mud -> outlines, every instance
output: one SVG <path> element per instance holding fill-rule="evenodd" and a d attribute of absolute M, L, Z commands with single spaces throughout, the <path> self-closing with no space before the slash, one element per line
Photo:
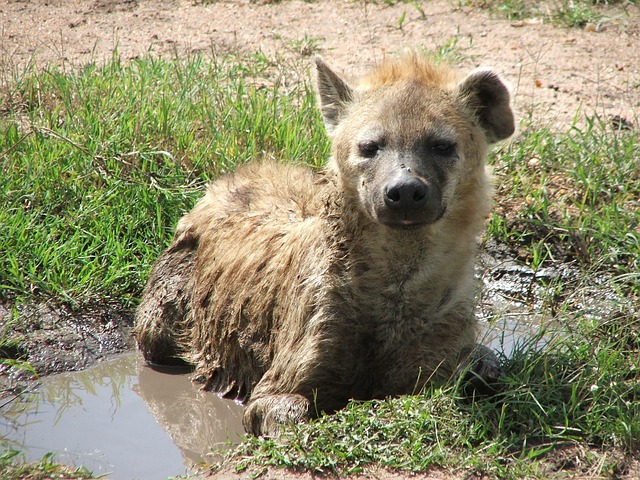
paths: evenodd
<path fill-rule="evenodd" d="M 36 302 L 19 304 L 3 298 L 0 293 L 0 332 L 4 332 L 10 343 L 0 344 L 0 399 L 17 394 L 33 386 L 39 377 L 62 372 L 84 369 L 113 356 L 133 349 L 135 343 L 131 334 L 133 323 L 132 311 L 116 303 L 93 303 L 78 307 L 50 302 Z M 21 367 L 24 363 L 28 364 L 33 370 Z"/>
<path fill-rule="evenodd" d="M 527 325 L 539 325 L 551 334 L 555 329 L 566 330 L 566 325 L 557 324 L 557 317 L 569 322 L 576 315 L 593 319 L 607 319 L 615 317 L 633 315 L 635 308 L 630 300 L 625 298 L 622 285 L 611 274 L 604 272 L 582 270 L 578 264 L 566 262 L 547 262 L 540 268 L 535 269 L 517 260 L 517 253 L 507 245 L 490 240 L 481 250 L 476 268 L 479 285 L 478 289 L 479 295 L 476 313 L 480 319 L 495 328 L 499 319 L 506 319 L 511 324 L 523 323 Z"/>

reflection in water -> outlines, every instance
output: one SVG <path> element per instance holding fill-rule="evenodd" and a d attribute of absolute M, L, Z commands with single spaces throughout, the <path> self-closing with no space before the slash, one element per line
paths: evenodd
<path fill-rule="evenodd" d="M 547 345 L 554 334 L 551 323 L 542 319 L 534 319 L 533 322 L 530 318 L 524 319 L 523 316 L 511 315 L 504 315 L 499 318 L 494 318 L 489 322 L 483 319 L 481 319 L 485 327 L 484 332 L 480 337 L 480 343 L 499 353 L 502 358 L 511 358 L 515 352 L 527 350 L 530 348 L 539 349 Z"/>
<path fill-rule="evenodd" d="M 154 479 L 187 473 L 188 467 L 199 462 L 213 460 L 207 456 L 210 446 L 218 447 L 229 440 L 238 441 L 242 428 L 241 423 L 242 407 L 210 393 L 200 392 L 187 375 L 173 375 L 154 371 L 147 367 L 137 354 L 128 354 L 84 371 L 52 376 L 44 379 L 37 391 L 27 394 L 0 409 L 0 448 L 15 448 L 22 451 L 29 460 L 39 460 L 46 452 L 55 452 L 56 460 L 71 465 L 83 465 L 98 475 L 108 473 L 110 479 Z"/>
<path fill-rule="evenodd" d="M 211 462 L 212 457 L 204 458 L 211 449 L 222 450 L 228 442 L 239 442 L 244 431 L 241 420 L 243 407 L 237 403 L 224 399 L 213 393 L 199 390 L 199 385 L 192 382 L 189 375 L 160 373 L 145 366 L 139 372 L 139 384 L 134 387 L 134 391 L 139 394 L 156 420 L 169 434 L 187 460 L 192 464 L 207 461 Z"/>
<path fill-rule="evenodd" d="M 555 302 L 553 298 L 556 284 L 562 281 L 565 275 L 570 277 L 570 272 L 564 272 L 558 269 L 542 269 L 535 271 L 529 267 L 518 264 L 509 258 L 500 260 L 494 256 L 481 254 L 476 270 L 477 276 L 480 286 L 476 313 L 483 331 L 479 342 L 495 350 L 504 358 L 511 358 L 515 352 L 531 347 L 538 349 L 549 343 L 552 338 L 562 332 L 553 317 L 551 305 Z"/>

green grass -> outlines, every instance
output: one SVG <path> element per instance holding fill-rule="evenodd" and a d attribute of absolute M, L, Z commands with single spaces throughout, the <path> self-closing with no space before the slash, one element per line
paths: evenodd
<path fill-rule="evenodd" d="M 637 140 L 637 132 L 630 130 L 616 130 L 610 123 L 596 117 L 587 117 L 584 122 L 563 133 L 557 133 L 541 128 L 526 128 L 518 138 L 498 152 L 493 171 L 498 178 L 498 206 L 489 225 L 489 234 L 519 247 L 522 260 L 536 269 L 548 263 L 576 262 L 585 270 L 603 270 L 622 277 L 636 293 L 640 292 L 640 279 L 634 276 L 640 269 L 640 145 Z"/>
<path fill-rule="evenodd" d="M 620 473 L 639 449 L 640 429 L 640 230 L 640 154 L 636 131 L 613 130 L 606 119 L 590 118 L 563 133 L 524 125 L 521 134 L 491 157 L 497 180 L 497 206 L 486 235 L 512 248 L 514 255 L 533 269 L 569 263 L 579 274 L 572 284 L 554 286 L 559 292 L 543 311 L 564 331 L 540 351 L 535 342 L 521 346 L 507 362 L 503 390 L 497 397 L 470 403 L 458 398 L 455 384 L 434 385 L 425 395 L 354 404 L 334 416 L 289 429 L 279 441 L 250 439 L 234 452 L 238 467 L 271 466 L 350 472 L 372 464 L 412 471 L 439 468 L 510 478 L 546 478 L 555 469 L 606 476 Z M 253 158 L 272 157 L 318 166 L 327 158 L 328 144 L 309 83 L 282 80 L 291 71 L 306 80 L 306 67 L 257 54 L 243 58 L 211 55 L 169 60 L 148 57 L 124 64 L 116 57 L 106 64 L 67 74 L 54 69 L 26 73 L 0 85 L 0 302 L 12 304 L 39 299 L 80 303 L 109 298 L 134 306 L 153 262 L 169 242 L 177 219 L 198 200 L 207 181 Z M 593 297 L 580 286 L 593 274 L 602 281 L 601 295 L 615 305 L 605 313 L 581 308 L 577 296 Z"/>
<path fill-rule="evenodd" d="M 45 455 L 39 462 L 25 462 L 20 458 L 20 453 L 14 450 L 0 451 L 0 477 L 3 480 L 37 480 L 60 479 L 81 479 L 94 478 L 91 472 L 81 467 L 75 469 L 57 464 L 54 460 L 53 455 L 49 454 Z"/>
<path fill-rule="evenodd" d="M 266 156 L 284 157 L 294 162 L 320 163 L 327 154 L 327 141 L 320 127 L 312 93 L 304 84 L 288 90 L 283 87 L 277 71 L 266 57 L 257 55 L 243 62 L 201 57 L 171 61 L 149 58 L 124 65 L 116 58 L 104 67 L 91 66 L 82 71 L 67 75 L 55 70 L 27 76 L 4 88 L 0 98 L 0 168 L 3 187 L 0 202 L 0 289 L 14 294 L 51 296 L 76 302 L 94 298 L 112 297 L 131 303 L 140 293 L 150 266 L 169 240 L 178 218 L 193 205 L 208 180 L 250 159 Z"/>
<path fill-rule="evenodd" d="M 111 62 L 68 74 L 55 69 L 27 73 L 0 86 L 0 169 L 3 187 L 0 198 L 0 286 L 6 295 L 55 297 L 73 303 L 112 297 L 127 304 L 136 303 L 152 263 L 169 242 L 178 218 L 192 207 L 208 181 L 254 158 L 272 157 L 318 166 L 327 159 L 329 146 L 308 80 L 308 66 L 288 64 L 284 72 L 280 61 L 259 53 L 245 58 L 201 56 L 168 61 L 151 57 L 123 64 L 115 54 Z M 448 42 L 436 54 L 437 59 L 454 53 L 456 42 Z M 291 82 L 292 71 L 299 82 Z"/>
<path fill-rule="evenodd" d="M 572 28 L 582 28 L 588 24 L 596 26 L 602 22 L 610 20 L 611 16 L 623 18 L 630 8 L 637 8 L 638 4 L 637 0 L 573 0 L 569 1 L 549 0 L 541 2 L 529 0 L 471 0 L 460 3 L 469 5 L 486 9 L 511 20 L 539 19 L 557 25 Z"/>

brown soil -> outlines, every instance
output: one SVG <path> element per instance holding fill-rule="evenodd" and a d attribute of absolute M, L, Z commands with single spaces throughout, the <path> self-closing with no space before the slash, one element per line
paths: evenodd
<path fill-rule="evenodd" d="M 67 305 L 48 302 L 25 304 L 14 307 L 0 294 L 0 332 L 8 331 L 7 337 L 13 342 L 8 345 L 0 345 L 0 358 L 27 362 L 30 368 L 12 367 L 10 363 L 0 364 L 0 406 L 13 399 L 24 391 L 33 388 L 41 376 L 57 373 L 80 370 L 118 354 L 133 349 L 135 345 L 131 332 L 133 322 L 131 312 L 114 302 L 95 303 L 76 308 Z M 20 322 L 12 322 L 15 317 L 19 318 Z"/>
<path fill-rule="evenodd" d="M 637 123 L 640 112 L 640 8 L 606 6 L 604 22 L 581 29 L 562 28 L 533 20 L 511 22 L 479 8 L 458 5 L 478 5 L 484 2 L 440 0 L 418 3 L 422 10 L 407 2 L 324 0 L 310 2 L 287 0 L 277 3 L 254 3 L 243 0 L 227 1 L 161 0 L 0 0 L 0 81 L 5 81 L 29 64 L 45 65 L 53 63 L 70 70 L 92 61 L 101 62 L 110 59 L 115 48 L 124 60 L 139 57 L 149 53 L 168 55 L 215 50 L 281 52 L 293 56 L 306 56 L 317 51 L 342 71 L 350 73 L 404 48 L 435 48 L 457 39 L 461 67 L 493 66 L 511 82 L 521 119 L 530 115 L 533 122 L 567 125 L 581 107 L 584 113 L 596 112 L 605 118 L 618 117 Z"/>
<path fill-rule="evenodd" d="M 474 477 L 468 477 L 453 474 L 439 470 L 434 470 L 429 473 L 422 473 L 410 474 L 399 472 L 395 472 L 379 468 L 368 469 L 364 472 L 345 475 L 319 474 L 280 469 L 266 469 L 262 471 L 255 469 L 240 473 L 234 472 L 233 468 L 225 468 L 213 474 L 203 476 L 208 480 L 220 480 L 247 479 L 256 478 L 256 474 L 260 480 L 337 480 L 341 479 L 356 480 L 460 480 L 464 478 L 466 480 L 474 480 Z"/>

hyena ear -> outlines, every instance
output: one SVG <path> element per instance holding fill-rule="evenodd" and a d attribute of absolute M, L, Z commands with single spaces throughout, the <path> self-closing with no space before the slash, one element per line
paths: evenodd
<path fill-rule="evenodd" d="M 319 103 L 327 132 L 331 135 L 343 114 L 348 104 L 353 101 L 354 95 L 353 89 L 332 70 L 323 60 L 320 56 L 316 56 L 315 61 L 317 69 L 317 87 L 319 98 Z"/>
<path fill-rule="evenodd" d="M 515 132 L 515 124 L 514 115 L 510 103 L 510 95 L 506 86 L 495 72 L 489 69 L 477 69 L 460 82 L 457 87 L 458 93 L 467 107 L 475 114 L 480 126 L 484 130 L 487 141 L 493 143 L 507 138 Z"/>

